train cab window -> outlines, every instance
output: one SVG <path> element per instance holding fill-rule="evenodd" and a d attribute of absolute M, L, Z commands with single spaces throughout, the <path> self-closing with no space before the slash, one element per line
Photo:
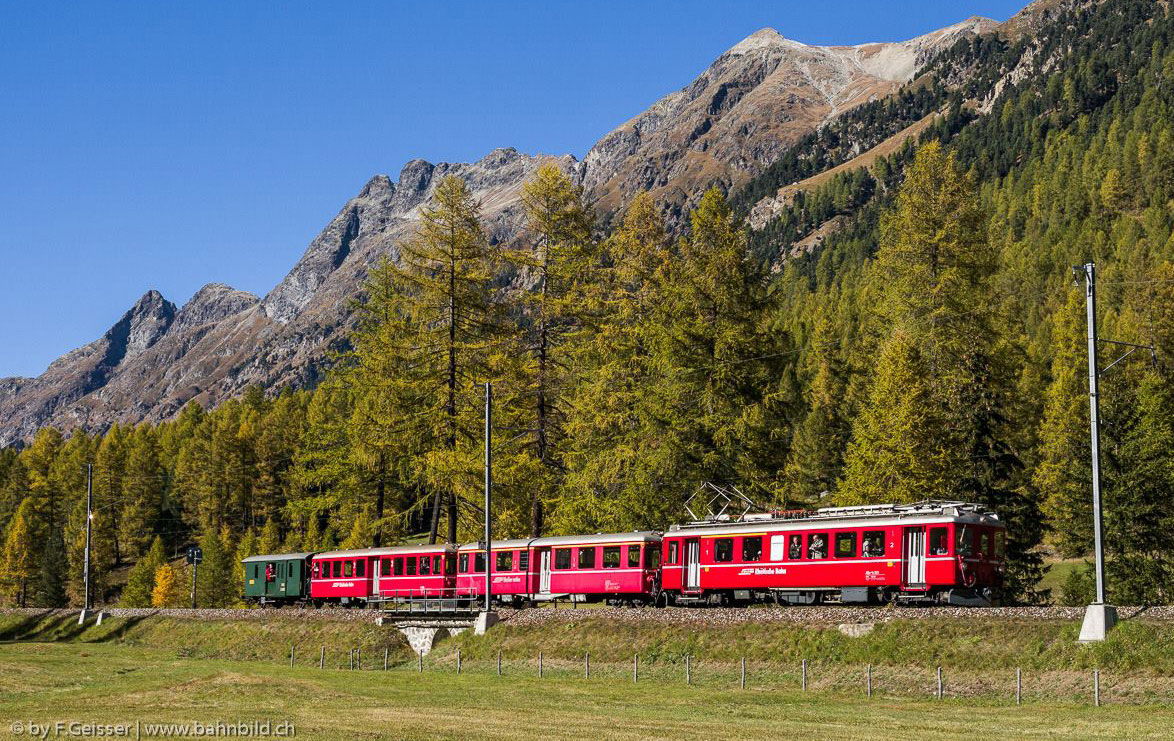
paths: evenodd
<path fill-rule="evenodd" d="M 383 558 L 381 561 L 381 565 L 380 572 L 382 576 L 387 576 L 391 575 L 392 571 L 392 562 L 391 558 Z"/>
<path fill-rule="evenodd" d="M 578 553 L 578 569 L 595 569 L 597 557 L 596 554 L 597 549 L 594 547 L 580 547 Z"/>
<path fill-rule="evenodd" d="M 827 557 L 828 551 L 828 533 L 810 533 L 808 537 L 807 558 L 812 559 L 823 559 Z"/>
<path fill-rule="evenodd" d="M 965 525 L 957 526 L 956 535 L 956 544 L 955 551 L 958 556 L 969 557 L 973 555 L 974 551 L 974 529 Z"/>
<path fill-rule="evenodd" d="M 602 567 L 606 569 L 615 569 L 621 567 L 621 550 L 620 546 L 605 546 L 603 549 L 603 560 Z"/>
<path fill-rule="evenodd" d="M 668 559 L 666 563 L 675 564 L 679 563 L 679 544 L 676 540 L 669 543 Z"/>
<path fill-rule="evenodd" d="M 511 571 L 513 567 L 513 551 L 504 551 L 496 553 L 495 569 L 498 571 Z"/>
<path fill-rule="evenodd" d="M 835 556 L 838 558 L 854 558 L 857 554 L 857 534 L 854 532 L 842 532 L 835 535 Z"/>
<path fill-rule="evenodd" d="M 865 531 L 863 535 L 862 554 L 865 558 L 872 557 L 883 557 L 885 554 L 885 531 Z"/>
<path fill-rule="evenodd" d="M 929 554 L 933 556 L 948 555 L 948 541 L 946 528 L 942 527 L 930 528 L 929 539 Z"/>
<path fill-rule="evenodd" d="M 753 536 L 742 538 L 742 561 L 755 562 L 762 560 L 762 545 L 763 541 L 761 536 Z"/>
<path fill-rule="evenodd" d="M 469 569 L 469 555 L 466 553 L 461 553 L 459 557 L 460 564 L 459 565 L 459 569 L 460 573 L 468 573 Z"/>
<path fill-rule="evenodd" d="M 733 538 L 719 538 L 714 540 L 714 562 L 730 562 L 733 558 Z"/>
<path fill-rule="evenodd" d="M 406 573 L 408 576 L 412 576 L 416 575 L 417 567 L 417 557 L 413 556 L 406 557 Z"/>
<path fill-rule="evenodd" d="M 1005 534 L 1002 530 L 995 532 L 994 543 L 994 552 L 995 558 L 1002 560 L 1004 558 L 1005 548 Z"/>
<path fill-rule="evenodd" d="M 640 568 L 640 546 L 636 545 L 629 545 L 627 548 L 627 564 L 628 568 Z"/>
<path fill-rule="evenodd" d="M 979 557 L 990 558 L 993 554 L 990 541 L 991 534 L 988 530 L 981 533 Z"/>
<path fill-rule="evenodd" d="M 366 563 L 365 559 L 360 559 L 356 561 L 356 577 L 365 577 L 365 567 Z"/>
<path fill-rule="evenodd" d="M 571 569 L 571 550 L 568 548 L 560 548 L 554 550 L 554 569 Z"/>
<path fill-rule="evenodd" d="M 431 574 L 432 557 L 428 556 L 422 556 L 419 560 L 419 575 L 426 576 Z"/>
<path fill-rule="evenodd" d="M 485 561 L 486 561 L 484 552 L 476 552 L 474 555 L 474 570 L 478 573 L 484 573 L 486 568 Z"/>
<path fill-rule="evenodd" d="M 343 574 L 344 578 L 349 578 L 353 577 L 354 573 L 354 561 L 348 560 L 343 562 Z"/>
<path fill-rule="evenodd" d="M 661 553 L 660 549 L 651 544 L 645 548 L 645 569 L 657 569 L 660 567 Z"/>
<path fill-rule="evenodd" d="M 523 571 L 528 571 L 529 565 L 529 550 L 522 550 L 518 552 L 518 570 Z"/>

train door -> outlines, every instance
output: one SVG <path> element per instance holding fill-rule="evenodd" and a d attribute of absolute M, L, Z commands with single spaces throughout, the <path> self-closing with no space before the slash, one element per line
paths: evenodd
<path fill-rule="evenodd" d="M 903 579 L 905 586 L 924 586 L 926 570 L 926 554 L 925 531 L 924 527 L 910 527 L 904 529 L 904 538 Z"/>
<path fill-rule="evenodd" d="M 371 583 L 370 594 L 373 599 L 379 599 L 381 596 L 381 567 L 382 559 L 376 557 L 371 559 L 370 568 Z"/>
<path fill-rule="evenodd" d="M 692 538 L 685 541 L 685 571 L 684 590 L 689 591 L 697 591 L 700 587 L 700 541 L 696 538 Z"/>
<path fill-rule="evenodd" d="M 551 585 L 551 548 L 541 548 L 539 552 L 539 594 L 549 594 Z"/>

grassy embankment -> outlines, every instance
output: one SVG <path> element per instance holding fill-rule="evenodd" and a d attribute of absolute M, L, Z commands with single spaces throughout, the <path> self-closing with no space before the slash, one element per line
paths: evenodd
<path fill-rule="evenodd" d="M 639 654 L 640 681 L 661 686 L 683 685 L 687 655 L 693 684 L 722 690 L 740 686 L 740 661 L 746 658 L 750 688 L 788 692 L 800 686 L 801 662 L 806 659 L 811 692 L 863 694 L 867 666 L 872 664 L 874 689 L 877 696 L 913 698 L 930 697 L 936 689 L 935 667 L 943 667 L 947 696 L 1006 702 L 1013 696 L 1015 669 L 1023 670 L 1025 700 L 1091 703 L 1092 669 L 1100 669 L 1103 700 L 1109 703 L 1174 703 L 1174 623 L 1141 619 L 1125 621 L 1102 645 L 1082 646 L 1075 642 L 1079 626 L 1069 621 L 988 619 L 926 619 L 879 622 L 870 634 L 852 639 L 832 627 L 785 623 L 706 624 L 702 622 L 668 623 L 652 620 L 617 621 L 580 615 L 577 619 L 525 626 L 503 623 L 480 638 L 469 633 L 440 642 L 424 662 L 425 674 L 454 675 L 458 649 L 465 673 L 495 674 L 499 650 L 505 675 L 536 678 L 538 654 L 542 652 L 545 680 L 582 679 L 585 653 L 590 655 L 592 680 L 631 680 L 633 654 Z M 288 665 L 290 645 L 297 645 L 297 666 L 316 669 L 323 646 L 328 670 L 349 666 L 350 648 L 361 647 L 364 669 L 382 669 L 385 650 L 390 668 L 414 675 L 417 660 L 398 631 L 363 620 L 337 620 L 282 612 L 240 620 L 188 619 L 170 617 L 110 618 L 101 626 L 77 627 L 75 613 L 32 615 L 0 614 L 0 641 L 63 642 L 159 650 L 175 658 L 259 661 L 271 666 Z"/>

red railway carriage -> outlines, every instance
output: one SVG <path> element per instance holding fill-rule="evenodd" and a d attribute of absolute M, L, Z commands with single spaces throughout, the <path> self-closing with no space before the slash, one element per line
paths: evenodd
<path fill-rule="evenodd" d="M 493 555 L 491 573 L 493 595 L 496 601 L 519 603 L 533 599 L 533 595 L 537 581 L 531 560 L 530 539 L 494 540 L 491 547 Z M 462 545 L 457 551 L 457 565 L 455 583 L 455 596 L 473 598 L 484 595 L 485 585 L 485 552 L 478 542 Z"/>
<path fill-rule="evenodd" d="M 661 534 L 656 532 L 633 532 L 627 533 L 586 535 L 541 538 L 532 541 L 530 545 L 534 570 L 532 588 L 537 599 L 569 598 L 581 601 L 607 601 L 640 604 L 654 602 L 660 590 Z"/>
<path fill-rule="evenodd" d="M 316 602 L 338 602 L 343 603 L 406 599 L 417 597 L 451 597 L 455 581 L 455 547 L 448 545 L 419 545 L 326 552 L 314 555 L 311 563 L 310 596 Z"/>
<path fill-rule="evenodd" d="M 707 522 L 674 527 L 663 539 L 664 565 L 662 571 L 663 603 L 725 603 L 772 598 L 785 603 L 927 601 L 964 605 L 988 605 L 997 599 L 1002 583 L 1005 528 L 996 516 L 978 505 L 955 502 L 925 502 L 914 504 L 819 509 L 815 512 L 747 516 L 739 522 Z"/>

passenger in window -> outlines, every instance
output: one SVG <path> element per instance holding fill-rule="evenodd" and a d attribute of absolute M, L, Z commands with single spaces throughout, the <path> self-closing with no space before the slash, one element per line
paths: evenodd
<path fill-rule="evenodd" d="M 862 553 L 863 557 L 880 557 L 884 555 L 883 539 L 883 535 L 872 533 L 866 533 L 862 546 Z"/>
<path fill-rule="evenodd" d="M 802 558 L 802 537 L 799 535 L 791 535 L 789 540 L 788 553 L 788 558 L 792 560 L 798 560 Z"/>
<path fill-rule="evenodd" d="M 826 542 L 822 535 L 817 533 L 811 536 L 809 547 L 809 552 L 808 557 L 812 559 L 822 559 L 826 557 L 827 551 Z"/>

